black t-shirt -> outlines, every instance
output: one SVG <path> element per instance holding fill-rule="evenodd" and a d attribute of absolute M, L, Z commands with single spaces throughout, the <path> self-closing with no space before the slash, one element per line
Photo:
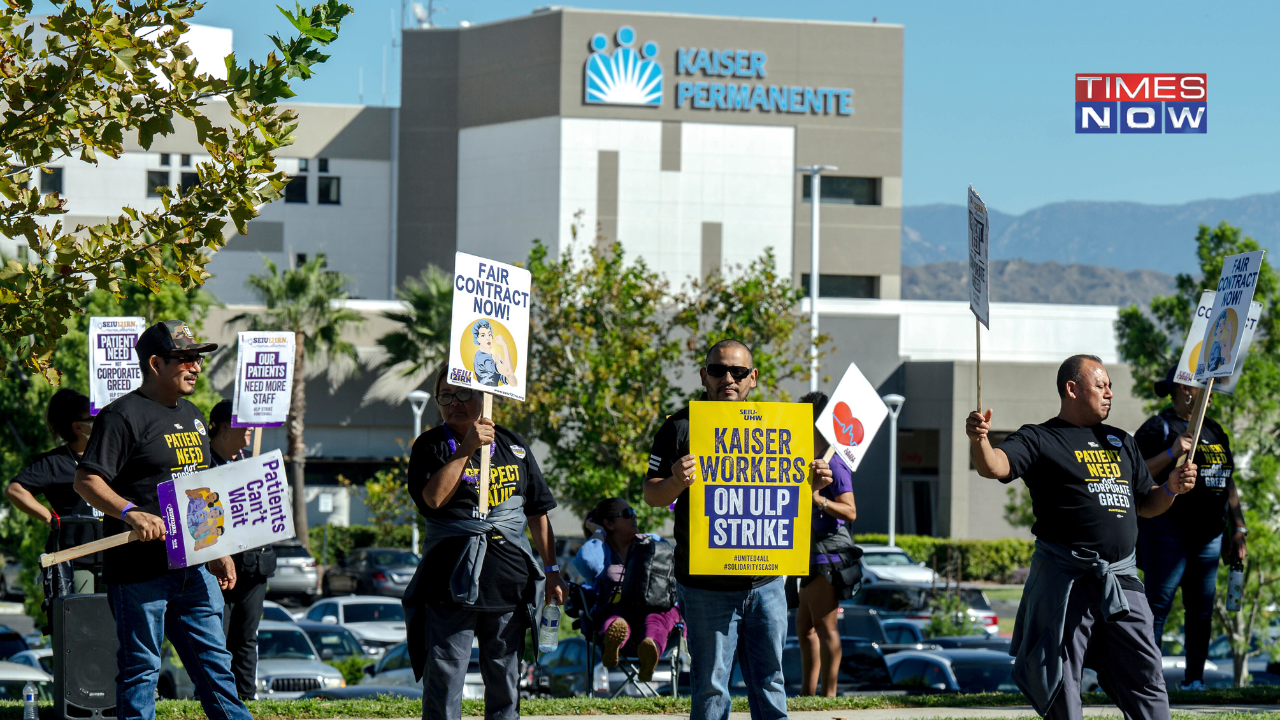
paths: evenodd
<path fill-rule="evenodd" d="M 44 495 L 54 512 L 61 518 L 68 518 L 72 516 L 93 517 L 95 512 L 75 491 L 73 485 L 79 459 L 68 446 L 64 445 L 53 450 L 40 454 L 12 480 L 34 495 Z M 51 531 L 46 546 L 47 552 L 68 548 L 90 542 L 100 537 L 100 526 L 69 522 L 64 525 L 58 537 Z M 93 564 L 93 555 L 76 564 L 85 566 Z"/>
<path fill-rule="evenodd" d="M 544 515 L 557 505 L 527 442 L 517 434 L 500 426 L 495 426 L 495 441 L 490 461 L 489 507 L 492 508 L 516 495 L 525 497 L 524 511 L 527 517 Z M 437 509 L 429 508 L 421 496 L 432 475 L 444 466 L 453 453 L 446 428 L 442 425 L 424 432 L 413 445 L 408 473 L 408 489 L 422 516 L 435 519 L 471 519 L 478 515 L 478 491 L 475 482 L 463 482 L 448 503 Z M 495 532 L 489 539 L 480 578 L 479 595 L 473 609 L 497 612 L 512 611 L 531 600 L 530 567 L 523 551 Z M 424 596 L 427 602 L 436 605 L 455 605 L 450 592 L 449 581 L 467 543 L 467 537 L 441 539 L 422 560 L 426 567 L 438 568 L 437 581 L 427 588 Z M 491 448 L 485 447 L 473 454 L 463 474 L 478 480 L 482 452 L 489 452 Z"/>
<path fill-rule="evenodd" d="M 202 414 L 196 406 L 183 398 L 173 407 L 164 406 L 136 390 L 108 404 L 98 415 L 81 463 L 85 469 L 104 478 L 111 488 L 124 499 L 137 505 L 139 511 L 160 516 L 158 484 L 211 467 L 211 454 Z M 156 579 L 168 571 L 163 538 L 154 541 L 129 543 L 104 552 L 104 583 L 125 584 Z M 104 517 L 104 534 L 109 536 L 130 530 L 129 526 L 117 517 Z"/>
<path fill-rule="evenodd" d="M 1227 486 L 1233 475 L 1234 465 L 1228 436 L 1220 425 L 1211 419 L 1205 418 L 1193 461 L 1197 468 L 1197 482 L 1192 490 L 1177 498 L 1168 511 L 1150 520 L 1172 524 L 1184 531 L 1191 539 L 1207 541 L 1223 533 L 1228 501 Z M 1143 458 L 1149 458 L 1166 451 L 1174 445 L 1178 436 L 1187 431 L 1188 422 L 1178 417 L 1171 406 L 1145 422 L 1134 436 Z"/>
<path fill-rule="evenodd" d="M 1055 418 L 1038 425 L 1025 425 L 1006 439 L 999 447 L 1008 457 L 1011 470 L 1010 480 L 1021 476 L 1030 491 L 1036 520 L 1031 530 L 1038 538 L 1078 549 L 1095 551 L 1105 560 L 1112 562 L 1124 559 L 1134 552 L 1137 535 L 1137 505 L 1155 485 L 1132 437 L 1120 429 L 1103 424 L 1083 428 Z"/>
<path fill-rule="evenodd" d="M 706 590 L 737 591 L 758 588 L 778 578 L 774 576 L 733 576 L 689 575 L 689 492 L 687 487 L 677 498 L 675 508 L 674 536 L 675 540 L 675 573 L 678 582 L 687 587 Z M 689 409 L 686 407 L 668 418 L 660 428 L 653 441 L 647 478 L 666 478 L 672 476 L 672 466 L 680 459 L 689 454 Z"/>

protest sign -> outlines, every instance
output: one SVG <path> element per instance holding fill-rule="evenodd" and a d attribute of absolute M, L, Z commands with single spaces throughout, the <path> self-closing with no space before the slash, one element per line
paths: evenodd
<path fill-rule="evenodd" d="M 166 527 L 165 543 L 169 569 L 193 566 L 250 549 L 293 538 L 295 534 L 281 451 L 277 449 L 260 456 L 248 458 L 160 483 L 158 488 L 162 519 Z"/>
<path fill-rule="evenodd" d="M 276 427 L 284 424 L 289 411 L 293 378 L 295 370 L 295 335 L 291 332 L 278 331 L 272 332 L 245 331 L 238 334 L 236 374 L 231 427 Z"/>
<path fill-rule="evenodd" d="M 1201 296 L 1197 310 L 1188 333 L 1184 348 L 1175 372 L 1174 381 L 1179 384 L 1203 388 L 1206 384 L 1195 379 L 1196 366 L 1201 360 L 1205 330 L 1209 316 L 1213 309 L 1216 291 L 1204 291 Z M 1238 352 L 1240 359 L 1232 375 L 1228 378 L 1216 381 L 1213 387 L 1213 392 L 1231 395 L 1243 370 L 1249 347 L 1253 338 L 1255 328 L 1261 316 L 1262 304 L 1255 301 L 1250 304 L 1249 314 L 1246 319 L 1244 332 Z"/>
<path fill-rule="evenodd" d="M 142 374 L 134 348 L 139 336 L 147 328 L 143 317 L 91 317 L 89 321 L 88 341 L 89 345 L 89 385 L 90 413 L 95 416 L 107 404 L 141 386 Z"/>
<path fill-rule="evenodd" d="M 690 404 L 690 452 L 698 459 L 695 481 L 689 489 L 690 573 L 696 575 L 807 575 L 809 571 L 812 492 L 810 465 L 813 459 L 812 407 L 806 404 L 695 401 Z"/>
<path fill-rule="evenodd" d="M 448 381 L 453 385 L 524 400 L 526 389 L 527 357 L 531 277 L 528 270 L 459 252 L 456 256 Z"/>
<path fill-rule="evenodd" d="M 1195 379 L 1199 380 L 1223 378 L 1231 376 L 1237 364 L 1245 327 L 1243 320 L 1247 317 L 1259 274 L 1264 250 L 1224 257 L 1222 273 L 1217 285 L 1213 308 L 1209 316 L 1203 339 L 1203 349 L 1196 368 Z"/>
<path fill-rule="evenodd" d="M 858 369 L 855 363 L 851 363 L 824 409 L 815 422 L 815 426 L 851 470 L 856 471 L 870 444 L 888 414 L 888 409 L 874 388 Z"/>
<path fill-rule="evenodd" d="M 986 206 L 970 184 L 968 191 L 968 223 L 970 286 L 970 309 L 981 324 L 989 329 L 989 284 L 988 269 L 989 219 Z"/>

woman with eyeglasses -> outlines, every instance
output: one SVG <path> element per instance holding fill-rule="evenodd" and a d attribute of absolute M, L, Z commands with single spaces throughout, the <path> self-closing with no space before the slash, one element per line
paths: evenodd
<path fill-rule="evenodd" d="M 655 534 L 639 533 L 636 512 L 625 499 L 615 497 L 600 501 L 584 519 L 584 529 L 589 539 L 579 550 L 573 561 L 576 569 L 588 580 L 587 586 L 597 593 L 596 617 L 602 617 L 599 632 L 603 653 L 602 663 L 607 668 L 617 667 L 621 650 L 633 646 L 640 663 L 639 676 L 644 683 L 651 681 L 655 667 L 665 651 L 668 639 L 680 616 L 673 600 L 656 607 L 648 605 L 641 599 L 626 596 L 623 591 L 630 557 L 637 542 L 662 543 L 661 553 L 671 558 L 665 566 L 673 570 L 673 552 L 666 540 Z M 638 642 L 630 644 L 632 627 L 641 630 Z M 674 576 L 671 571 L 666 584 L 674 593 Z"/>
<path fill-rule="evenodd" d="M 89 398 L 75 391 L 65 388 L 57 391 L 50 399 L 45 419 L 50 432 L 65 444 L 39 455 L 8 484 L 5 494 L 16 508 L 51 527 L 45 551 L 65 549 L 93 541 L 101 536 L 100 523 L 62 525 L 62 517 L 93 518 L 95 512 L 74 490 L 75 474 L 93 427 Z M 93 555 L 71 563 L 73 592 L 78 593 L 94 592 Z M 49 504 L 48 508 L 36 498 L 42 494 Z"/>
<path fill-rule="evenodd" d="M 478 642 L 480 671 L 484 680 L 486 718 L 515 720 L 519 714 L 518 676 L 526 630 L 537 625 L 535 618 L 543 597 L 538 597 L 537 586 L 545 578 L 545 602 L 563 605 L 564 589 L 555 560 L 553 531 L 545 514 L 557 506 L 527 442 L 519 435 L 482 416 L 482 392 L 445 383 L 447 367 L 436 378 L 434 395 L 444 423 L 423 433 L 413 444 L 408 472 L 408 489 L 426 523 L 422 561 L 403 598 L 408 628 L 408 650 L 416 676 L 423 679 L 423 720 L 452 720 L 461 716 L 462 693 L 473 641 Z M 488 515 L 480 515 L 478 490 L 482 452 L 490 456 Z M 534 541 L 531 549 L 526 529 Z"/>

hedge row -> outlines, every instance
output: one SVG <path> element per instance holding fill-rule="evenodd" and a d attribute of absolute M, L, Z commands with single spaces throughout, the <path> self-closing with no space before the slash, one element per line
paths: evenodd
<path fill-rule="evenodd" d="M 949 557 L 959 556 L 961 577 L 962 581 L 1019 582 L 1025 579 L 1025 568 L 1029 567 L 1034 547 L 1034 541 L 1010 538 L 995 540 L 966 540 L 910 535 L 896 535 L 896 545 L 905 551 L 914 559 L 931 566 L 936 562 L 937 572 L 945 574 Z M 861 534 L 855 536 L 855 543 L 871 545 L 885 545 L 889 541 L 886 534 Z"/>

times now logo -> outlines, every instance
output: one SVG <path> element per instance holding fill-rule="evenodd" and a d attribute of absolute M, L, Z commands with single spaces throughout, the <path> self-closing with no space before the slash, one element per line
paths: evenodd
<path fill-rule="evenodd" d="M 1075 75 L 1075 130 L 1076 134 L 1113 133 L 1144 133 L 1207 134 L 1207 74 L 1088 73 Z"/>

